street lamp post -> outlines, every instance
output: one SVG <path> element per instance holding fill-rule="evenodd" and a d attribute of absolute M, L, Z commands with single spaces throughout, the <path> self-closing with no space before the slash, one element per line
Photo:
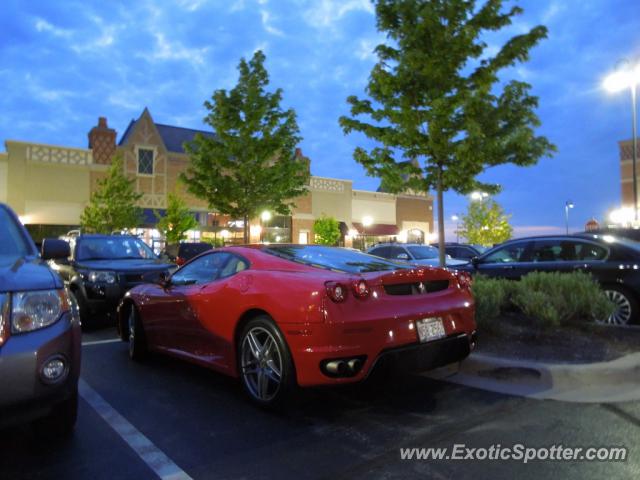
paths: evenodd
<path fill-rule="evenodd" d="M 575 207 L 572 201 L 568 200 L 565 203 L 565 219 L 566 233 L 568 236 L 569 232 L 569 210 Z"/>
<path fill-rule="evenodd" d="M 456 222 L 456 243 L 459 243 L 459 217 L 457 214 L 453 214 L 451 218 L 452 221 Z"/>
<path fill-rule="evenodd" d="M 365 216 L 362 218 L 363 232 L 363 250 L 366 250 L 366 229 L 367 227 L 372 225 L 373 223 L 373 218 L 370 216 Z"/>
<path fill-rule="evenodd" d="M 637 180 L 637 86 L 640 76 L 640 62 L 633 66 L 630 61 L 626 60 L 621 62 L 625 67 L 619 69 L 605 78 L 604 87 L 611 92 L 617 92 L 629 88 L 631 95 L 632 117 L 632 171 L 633 201 L 634 221 L 638 222 L 638 203 Z"/>

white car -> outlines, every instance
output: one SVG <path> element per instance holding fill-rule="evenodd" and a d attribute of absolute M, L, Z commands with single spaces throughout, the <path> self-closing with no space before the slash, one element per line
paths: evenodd
<path fill-rule="evenodd" d="M 366 253 L 388 259 L 404 261 L 418 265 L 439 266 L 439 253 L 438 249 L 432 246 L 420 244 L 410 244 L 386 243 L 384 244 L 378 244 L 370 248 Z M 446 254 L 446 267 L 454 267 L 460 265 L 467 264 L 469 261 L 454 259 L 450 256 Z"/>

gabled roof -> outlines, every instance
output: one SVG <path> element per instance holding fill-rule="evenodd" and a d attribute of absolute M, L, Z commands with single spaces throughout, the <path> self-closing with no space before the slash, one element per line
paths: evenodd
<path fill-rule="evenodd" d="M 215 138 L 215 134 L 213 132 L 186 128 L 160 124 L 153 122 L 167 150 L 171 152 L 180 153 L 186 153 L 182 145 L 186 142 L 192 141 L 197 133 L 199 133 L 206 137 Z M 119 143 L 120 146 L 126 144 L 130 135 L 133 131 L 138 120 L 131 120 Z"/>

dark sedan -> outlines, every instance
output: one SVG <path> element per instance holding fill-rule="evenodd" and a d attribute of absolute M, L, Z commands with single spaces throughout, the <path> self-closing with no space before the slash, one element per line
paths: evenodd
<path fill-rule="evenodd" d="M 638 323 L 640 294 L 640 243 L 610 235 L 588 234 L 582 234 L 573 236 L 550 236 L 515 239 L 504 243 L 473 259 L 469 265 L 459 269 L 494 277 L 501 277 L 516 280 L 533 271 L 564 272 L 581 271 L 590 273 L 602 286 L 607 296 L 617 307 L 616 312 L 607 319 L 606 323 L 619 324 Z"/>

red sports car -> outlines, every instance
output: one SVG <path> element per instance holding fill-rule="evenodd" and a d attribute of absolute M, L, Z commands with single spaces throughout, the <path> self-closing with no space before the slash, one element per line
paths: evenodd
<path fill-rule="evenodd" d="M 252 400 L 264 406 L 274 406 L 282 402 L 294 387 L 349 383 L 364 380 L 378 363 L 391 361 L 396 369 L 427 370 L 462 360 L 474 348 L 476 339 L 473 301 L 469 275 L 431 267 L 417 268 L 346 249 L 308 245 L 262 245 L 245 247 L 229 247 L 212 250 L 193 259 L 159 284 L 140 285 L 129 291 L 119 307 L 119 327 L 123 340 L 128 341 L 131 359 L 138 360 L 149 350 L 175 356 L 241 379 L 242 385 Z"/>

